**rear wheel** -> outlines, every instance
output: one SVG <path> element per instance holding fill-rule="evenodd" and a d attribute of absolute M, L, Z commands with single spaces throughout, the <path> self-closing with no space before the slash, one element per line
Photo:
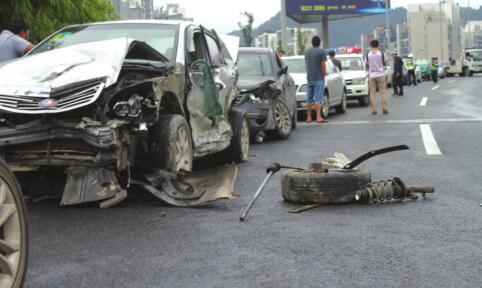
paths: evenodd
<path fill-rule="evenodd" d="M 274 105 L 273 110 L 274 115 L 273 116 L 275 123 L 275 131 L 277 136 L 282 139 L 286 139 L 290 136 L 292 129 L 292 118 L 289 111 L 288 107 L 282 101 L 277 100 L 272 104 Z"/>
<path fill-rule="evenodd" d="M 22 286 L 25 273 L 28 255 L 28 243 L 25 205 L 22 195 L 21 189 L 17 180 L 4 161 L 0 159 L 0 287 L 17 288 Z"/>
<path fill-rule="evenodd" d="M 346 92 L 344 90 L 343 92 L 342 99 L 340 104 L 336 107 L 336 112 L 341 114 L 346 112 L 347 106 Z"/>
<path fill-rule="evenodd" d="M 292 128 L 293 130 L 297 128 L 298 117 L 296 101 L 294 101 L 294 106 L 292 116 Z"/>
<path fill-rule="evenodd" d="M 245 162 L 247 161 L 249 156 L 250 138 L 249 123 L 246 114 L 242 112 L 234 110 L 230 110 L 230 121 L 233 131 L 233 136 L 231 140 L 230 146 L 224 151 L 226 158 L 230 161 L 234 161 L 238 163 Z"/>
<path fill-rule="evenodd" d="M 158 122 L 153 128 L 151 139 L 152 139 L 150 161 L 153 166 L 173 172 L 184 171 L 191 171 L 193 163 L 193 151 L 191 134 L 187 122 L 181 115 L 161 115 Z"/>

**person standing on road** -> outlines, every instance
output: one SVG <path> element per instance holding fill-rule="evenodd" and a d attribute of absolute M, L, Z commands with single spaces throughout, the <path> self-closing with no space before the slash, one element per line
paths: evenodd
<path fill-rule="evenodd" d="M 336 58 L 335 57 L 335 52 L 333 51 L 329 51 L 329 55 L 330 59 L 335 66 L 338 67 L 338 68 L 341 73 L 342 69 L 341 61 Z"/>
<path fill-rule="evenodd" d="M 438 81 L 438 68 L 439 70 L 438 58 L 436 57 L 432 57 L 432 60 L 430 65 L 431 71 L 431 76 L 434 83 L 437 83 Z"/>
<path fill-rule="evenodd" d="M 312 38 L 312 47 L 305 51 L 305 63 L 307 74 L 307 102 L 306 106 L 307 110 L 307 122 L 312 122 L 312 117 L 311 113 L 313 105 L 315 105 L 316 111 L 316 119 L 317 123 L 324 123 L 329 122 L 321 117 L 321 106 L 323 102 L 325 85 L 324 81 L 326 73 L 326 53 L 324 49 L 320 48 L 321 40 L 317 35 Z"/>
<path fill-rule="evenodd" d="M 394 66 L 393 64 L 394 69 L 392 77 L 392 84 L 394 93 L 393 96 L 403 96 L 403 65 L 404 65 L 403 61 L 398 55 L 395 51 L 392 54 L 394 62 Z"/>
<path fill-rule="evenodd" d="M 417 81 L 415 72 L 415 68 L 416 66 L 413 60 L 413 55 L 411 54 L 409 54 L 406 62 L 406 66 L 408 71 L 408 83 L 410 87 L 412 84 L 412 80 L 413 78 L 413 83 L 415 87 L 417 85 Z"/>
<path fill-rule="evenodd" d="M 386 79 L 385 70 L 386 64 L 385 59 L 383 53 L 379 49 L 379 41 L 375 39 L 370 42 L 371 49 L 367 56 L 367 69 L 369 73 L 370 93 L 370 98 L 372 114 L 375 115 L 377 114 L 377 107 L 376 96 L 377 90 L 380 92 L 383 112 L 383 114 L 388 114 L 386 91 Z"/>
<path fill-rule="evenodd" d="M 29 33 L 27 25 L 24 20 L 16 20 L 8 22 L 4 30 L 0 34 L 0 62 L 6 61 L 17 58 L 22 56 L 29 51 L 34 47 L 28 40 L 29 36 Z"/>

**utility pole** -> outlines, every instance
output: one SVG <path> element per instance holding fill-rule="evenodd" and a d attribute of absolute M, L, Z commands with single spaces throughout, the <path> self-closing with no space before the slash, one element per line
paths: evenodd
<path fill-rule="evenodd" d="M 389 11 L 389 0 L 385 0 L 385 8 L 386 26 L 386 53 L 389 58 L 391 56 L 390 43 L 390 30 Z"/>
<path fill-rule="evenodd" d="M 440 43 L 441 53 L 441 57 L 440 61 L 444 61 L 444 55 L 443 38 L 443 34 L 442 17 L 442 0 L 439 0 L 439 14 L 440 22 Z"/>
<path fill-rule="evenodd" d="M 286 13 L 286 0 L 281 0 L 281 24 L 282 44 L 282 49 L 288 53 L 287 40 L 287 36 L 286 32 L 287 28 Z"/>

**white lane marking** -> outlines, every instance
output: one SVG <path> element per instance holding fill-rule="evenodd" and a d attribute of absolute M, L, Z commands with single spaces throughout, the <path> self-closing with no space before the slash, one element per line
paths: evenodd
<path fill-rule="evenodd" d="M 422 135 L 422 137 L 425 147 L 427 155 L 441 155 L 442 153 L 434 137 L 433 133 L 429 124 L 421 124 L 420 127 Z"/>
<path fill-rule="evenodd" d="M 420 103 L 420 106 L 426 106 L 428 99 L 428 97 L 423 97 Z"/>
<path fill-rule="evenodd" d="M 431 90 L 435 90 L 441 87 L 439 86 L 441 85 L 437 85 L 432 88 L 431 89 Z"/>
<path fill-rule="evenodd" d="M 332 122 L 322 124 L 314 123 L 298 122 L 298 126 L 324 126 L 329 125 L 327 126 L 334 125 L 358 125 L 371 124 L 369 125 L 376 124 L 413 124 L 436 123 L 442 123 L 465 122 L 482 122 L 482 118 L 448 118 L 446 119 L 419 119 L 397 120 L 388 120 L 372 121 L 368 120 L 364 121 L 365 120 L 357 121 L 330 121 Z"/>
<path fill-rule="evenodd" d="M 457 81 L 455 80 L 449 80 L 448 83 L 455 83 Z"/>

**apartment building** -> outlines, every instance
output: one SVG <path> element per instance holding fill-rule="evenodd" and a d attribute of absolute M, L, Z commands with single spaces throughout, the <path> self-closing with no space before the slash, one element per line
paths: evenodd
<path fill-rule="evenodd" d="M 121 20 L 138 19 L 152 19 L 154 15 L 153 14 L 154 10 L 153 5 L 153 0 L 110 0 L 115 9 L 118 15 Z"/>

